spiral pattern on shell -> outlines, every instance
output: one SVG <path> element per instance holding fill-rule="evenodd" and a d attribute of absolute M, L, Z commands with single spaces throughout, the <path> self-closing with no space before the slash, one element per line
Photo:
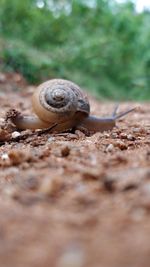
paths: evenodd
<path fill-rule="evenodd" d="M 77 85 L 70 81 L 61 79 L 53 79 L 42 84 L 37 88 L 32 99 L 33 104 L 33 108 L 38 117 L 44 121 L 49 122 L 62 122 L 68 120 L 78 111 L 83 113 L 88 116 L 90 109 L 88 100 L 84 93 L 82 93 L 80 89 Z"/>

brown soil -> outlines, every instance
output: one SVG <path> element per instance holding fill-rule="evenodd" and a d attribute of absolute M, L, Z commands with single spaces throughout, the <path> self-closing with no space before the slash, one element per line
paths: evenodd
<path fill-rule="evenodd" d="M 150 267 L 150 261 L 150 103 L 120 103 L 120 110 L 125 110 L 130 107 L 139 106 L 138 110 L 118 121 L 117 126 L 112 131 L 86 136 L 84 132 L 78 131 L 61 134 L 55 134 L 26 131 L 21 132 L 19 136 L 11 133 L 12 129 L 8 132 L 7 141 L 1 141 L 0 152 L 0 267 L 7 267 L 96 267 Z M 31 111 L 30 97 L 35 87 L 27 86 L 20 76 L 5 77 L 4 74 L 0 84 L 0 118 L 4 117 L 6 111 L 10 108 L 15 108 L 28 115 Z M 101 116 L 111 114 L 115 103 L 101 103 L 91 98 L 92 113 Z"/>

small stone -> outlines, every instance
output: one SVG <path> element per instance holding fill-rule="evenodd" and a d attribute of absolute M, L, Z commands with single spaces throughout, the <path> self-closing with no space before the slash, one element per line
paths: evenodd
<path fill-rule="evenodd" d="M 139 133 L 140 132 L 140 128 L 133 128 L 132 132 L 133 130 L 133 133 Z"/>
<path fill-rule="evenodd" d="M 11 135 L 12 135 L 12 138 L 16 138 L 20 136 L 21 135 L 18 131 L 14 131 Z"/>
<path fill-rule="evenodd" d="M 122 139 L 127 139 L 127 134 L 125 133 L 120 133 L 119 137 Z"/>
<path fill-rule="evenodd" d="M 139 128 L 135 127 L 137 128 L 133 128 L 133 133 L 138 133 L 142 134 L 146 133 L 146 129 L 142 127 L 137 127 Z"/>
<path fill-rule="evenodd" d="M 130 141 L 134 141 L 135 139 L 135 138 L 132 134 L 128 134 L 130 135 L 127 135 L 127 139 Z"/>
<path fill-rule="evenodd" d="M 75 133 L 76 134 L 78 138 L 84 138 L 85 136 L 84 132 L 80 131 L 81 130 L 76 130 Z"/>
<path fill-rule="evenodd" d="M 49 137 L 47 141 L 50 142 L 50 143 L 55 141 L 55 138 L 53 137 Z"/>
<path fill-rule="evenodd" d="M 114 145 L 113 144 L 109 144 L 106 148 L 106 152 L 112 152 L 114 148 Z"/>
<path fill-rule="evenodd" d="M 61 153 L 62 157 L 67 157 L 70 153 L 70 148 L 68 146 L 64 146 L 61 150 Z"/>
<path fill-rule="evenodd" d="M 1 156 L 1 159 L 5 161 L 9 160 L 9 155 L 7 153 L 3 153 Z"/>
<path fill-rule="evenodd" d="M 118 134 L 117 133 L 113 133 L 111 134 L 112 138 L 116 139 L 117 137 L 118 139 Z"/>
<path fill-rule="evenodd" d="M 116 141 L 115 145 L 121 150 L 126 150 L 127 149 L 127 145 L 122 141 L 118 140 L 119 141 Z"/>
<path fill-rule="evenodd" d="M 105 132 L 103 133 L 103 137 L 108 138 L 110 137 L 110 134 Z"/>

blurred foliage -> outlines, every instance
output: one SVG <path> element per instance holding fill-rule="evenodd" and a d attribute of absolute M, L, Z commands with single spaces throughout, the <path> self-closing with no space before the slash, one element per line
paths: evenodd
<path fill-rule="evenodd" d="M 14 70 L 23 74 L 30 83 L 38 83 L 44 80 L 57 77 L 69 79 L 90 90 L 97 95 L 105 98 L 118 99 L 150 99 L 150 12 L 146 11 L 137 14 L 133 3 L 129 1 L 123 4 L 116 3 L 115 0 L 75 0 L 71 1 L 63 0 L 29 0 L 23 1 L 15 0 L 11 1 L 7 0 L 1 0 L 0 5 L 0 55 L 1 69 L 9 71 Z"/>

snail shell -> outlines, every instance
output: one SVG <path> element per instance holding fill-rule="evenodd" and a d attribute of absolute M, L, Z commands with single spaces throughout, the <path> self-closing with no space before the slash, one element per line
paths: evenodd
<path fill-rule="evenodd" d="M 54 79 L 49 81 L 45 82 L 38 87 L 33 95 L 32 99 L 33 109 L 35 113 L 41 120 L 46 122 L 51 123 L 57 122 L 60 123 L 68 121 L 73 118 L 76 113 L 83 113 L 81 117 L 84 116 L 88 116 L 88 115 L 90 111 L 90 107 L 89 102 L 87 98 L 77 85 L 70 81 L 61 79 Z"/>

